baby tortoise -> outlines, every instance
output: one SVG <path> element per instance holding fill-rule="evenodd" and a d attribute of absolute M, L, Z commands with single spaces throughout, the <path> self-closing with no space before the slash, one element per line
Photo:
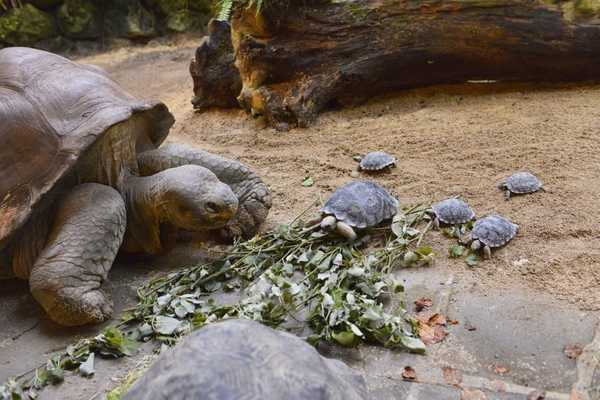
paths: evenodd
<path fill-rule="evenodd" d="M 491 249 L 501 247 L 505 245 L 517 234 L 519 226 L 513 223 L 506 218 L 496 214 L 477 220 L 474 225 L 469 238 L 468 236 L 466 242 L 471 242 L 471 249 L 475 251 L 483 248 L 484 258 L 491 259 Z"/>
<path fill-rule="evenodd" d="M 369 172 L 374 172 L 381 171 L 387 168 L 391 168 L 395 166 L 396 162 L 395 157 L 387 153 L 380 151 L 370 152 L 366 156 L 362 158 L 358 157 L 359 165 L 358 169 Z"/>
<path fill-rule="evenodd" d="M 453 225 L 463 224 L 468 222 L 475 218 L 475 213 L 465 201 L 457 198 L 450 198 L 431 205 L 434 218 L 433 221 L 435 227 L 439 229 L 440 224 Z"/>
<path fill-rule="evenodd" d="M 527 194 L 536 192 L 540 190 L 544 191 L 541 181 L 534 175 L 528 172 L 518 172 L 508 177 L 498 185 L 498 188 L 505 191 L 505 196 L 507 200 L 510 198 L 511 194 Z"/>
<path fill-rule="evenodd" d="M 336 190 L 321 210 L 321 229 L 330 232 L 334 231 L 353 242 L 356 238 L 355 228 L 363 229 L 375 226 L 384 221 L 391 218 L 397 213 L 399 202 L 383 188 L 374 182 L 366 181 L 354 181 Z"/>

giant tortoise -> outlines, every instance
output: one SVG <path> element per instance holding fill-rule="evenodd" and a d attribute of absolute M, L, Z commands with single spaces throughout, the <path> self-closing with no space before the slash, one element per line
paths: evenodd
<path fill-rule="evenodd" d="M 340 361 L 322 357 L 310 344 L 288 333 L 276 331 L 251 320 L 226 320 L 203 327 L 172 349 L 166 351 L 150 368 L 125 396 L 123 400 L 182 400 L 186 399 L 205 400 L 226 400 L 235 399 L 258 400 L 358 400 L 368 398 L 364 378 Z"/>
<path fill-rule="evenodd" d="M 271 202 L 267 188 L 259 178 L 240 163 L 182 146 L 158 147 L 165 139 L 175 120 L 163 103 L 139 101 L 123 90 L 99 68 L 75 63 L 56 55 L 34 49 L 14 47 L 0 50 L 0 218 L 0 275 L 10 275 L 29 280 L 31 293 L 54 321 L 64 325 L 78 325 L 103 321 L 112 314 L 112 301 L 102 287 L 119 249 L 153 255 L 165 251 L 166 233 L 178 230 L 207 231 L 224 227 L 231 234 L 252 235 L 267 215 Z"/>

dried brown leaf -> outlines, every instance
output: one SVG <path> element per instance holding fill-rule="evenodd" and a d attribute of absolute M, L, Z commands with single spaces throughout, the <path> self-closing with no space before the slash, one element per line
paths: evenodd
<path fill-rule="evenodd" d="M 582 346 L 578 344 L 571 344 L 565 346 L 563 351 L 566 356 L 571 359 L 576 359 L 582 354 L 583 350 Z"/>
<path fill-rule="evenodd" d="M 425 323 L 420 322 L 419 325 L 418 333 L 421 340 L 424 344 L 429 345 L 430 345 L 436 342 L 434 340 L 435 332 L 434 328 Z"/>
<path fill-rule="evenodd" d="M 424 309 L 429 308 L 433 305 L 432 299 L 423 297 L 418 299 L 415 302 L 415 311 L 418 312 L 422 311 Z"/>
<path fill-rule="evenodd" d="M 434 313 L 430 318 L 428 322 L 428 324 L 433 326 L 438 325 L 444 326 L 448 323 L 446 317 L 438 313 Z"/>
<path fill-rule="evenodd" d="M 496 365 L 494 368 L 494 371 L 496 374 L 503 375 L 507 374 L 510 370 L 508 367 L 500 365 Z"/>
<path fill-rule="evenodd" d="M 415 381 L 417 378 L 416 372 L 412 367 L 408 366 L 406 366 L 403 371 L 402 376 L 404 380 Z"/>

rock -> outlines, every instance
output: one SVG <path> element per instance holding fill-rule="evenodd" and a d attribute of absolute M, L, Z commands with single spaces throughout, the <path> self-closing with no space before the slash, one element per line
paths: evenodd
<path fill-rule="evenodd" d="M 59 8 L 57 12 L 57 17 L 58 25 L 61 31 L 66 37 L 78 39 L 92 39 L 97 38 L 101 35 L 100 21 L 98 17 L 98 11 L 95 5 L 89 0 L 66 0 Z"/>
<path fill-rule="evenodd" d="M 140 0 L 113 0 L 106 11 L 105 18 L 105 26 L 107 33 L 114 36 L 135 39 L 150 38 L 157 35 L 156 26 L 156 20 L 154 15 L 141 5 Z"/>
<path fill-rule="evenodd" d="M 25 46 L 29 46 L 39 41 L 53 37 L 56 33 L 56 28 L 54 18 L 49 14 L 40 10 L 31 4 L 25 4 L 21 7 L 11 9 L 5 14 L 0 17 L 0 42 L 4 42 L 11 45 Z"/>
<path fill-rule="evenodd" d="M 150 2 L 158 12 L 160 14 L 165 17 L 165 26 L 168 30 L 176 32 L 182 32 L 200 28 L 206 25 L 208 20 L 208 16 L 211 12 L 211 2 L 206 0 L 154 0 Z"/>
<path fill-rule="evenodd" d="M 62 0 L 29 0 L 28 2 L 32 4 L 36 7 L 43 10 L 49 10 L 59 5 L 64 1 Z"/>

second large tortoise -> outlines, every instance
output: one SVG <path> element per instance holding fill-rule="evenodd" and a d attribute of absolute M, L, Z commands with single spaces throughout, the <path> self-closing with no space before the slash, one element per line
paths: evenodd
<path fill-rule="evenodd" d="M 163 252 L 170 232 L 179 230 L 204 231 L 224 228 L 231 234 L 252 235 L 266 216 L 271 204 L 269 193 L 260 179 L 240 163 L 189 148 L 174 146 L 159 149 L 175 120 L 163 103 L 139 101 L 124 91 L 99 68 L 74 63 L 54 54 L 27 48 L 8 48 L 0 51 L 0 203 L 0 275 L 10 275 L 29 280 L 31 293 L 54 321 L 64 325 L 77 325 L 103 321 L 112 314 L 112 301 L 103 286 L 118 250 L 155 254 Z"/>
<path fill-rule="evenodd" d="M 340 361 L 321 356 L 316 349 L 305 341 L 286 332 L 276 331 L 255 321 L 230 319 L 205 326 L 193 333 L 181 343 L 161 356 L 125 396 L 123 400 L 183 400 L 190 399 L 231 400 L 235 399 L 258 400 L 361 400 L 368 398 L 366 384 L 361 375 Z"/>

